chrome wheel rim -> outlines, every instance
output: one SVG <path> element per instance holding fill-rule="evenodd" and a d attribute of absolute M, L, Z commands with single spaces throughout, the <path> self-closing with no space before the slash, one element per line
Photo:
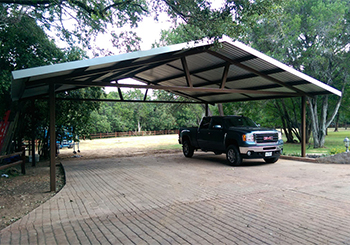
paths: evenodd
<path fill-rule="evenodd" d="M 189 146 L 187 142 L 186 141 L 183 145 L 183 150 L 185 154 L 188 154 L 189 150 Z"/>
<path fill-rule="evenodd" d="M 233 149 L 229 149 L 228 154 L 227 152 L 228 158 L 228 160 L 232 163 L 234 163 L 236 161 L 236 157 L 235 153 Z"/>

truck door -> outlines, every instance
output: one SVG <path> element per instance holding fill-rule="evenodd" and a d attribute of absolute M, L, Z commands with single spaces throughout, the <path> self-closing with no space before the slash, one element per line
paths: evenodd
<path fill-rule="evenodd" d="M 208 133 L 210 138 L 210 149 L 215 150 L 225 150 L 224 137 L 225 131 L 224 129 L 223 118 L 217 118 L 213 117 L 211 123 L 209 127 Z"/>
<path fill-rule="evenodd" d="M 201 149 L 209 149 L 209 147 L 208 143 L 210 140 L 209 127 L 211 119 L 210 117 L 204 117 L 199 127 L 197 137 L 198 144 Z"/>

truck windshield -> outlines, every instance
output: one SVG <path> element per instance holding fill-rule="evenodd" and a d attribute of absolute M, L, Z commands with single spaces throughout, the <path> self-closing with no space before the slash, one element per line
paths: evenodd
<path fill-rule="evenodd" d="M 257 127 L 257 126 L 254 121 L 253 122 L 250 118 L 244 117 L 230 117 L 225 119 L 225 122 L 228 127 Z"/>

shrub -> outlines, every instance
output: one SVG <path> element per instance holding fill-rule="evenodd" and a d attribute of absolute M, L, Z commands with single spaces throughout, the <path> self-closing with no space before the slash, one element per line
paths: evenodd
<path fill-rule="evenodd" d="M 329 151 L 330 155 L 334 155 L 339 154 L 344 152 L 346 151 L 342 148 L 331 148 Z"/>

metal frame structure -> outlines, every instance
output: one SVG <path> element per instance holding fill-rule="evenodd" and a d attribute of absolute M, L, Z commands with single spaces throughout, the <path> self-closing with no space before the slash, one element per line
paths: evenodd
<path fill-rule="evenodd" d="M 120 102 L 136 102 L 124 99 L 121 93 L 121 88 L 130 88 L 147 89 L 144 99 L 137 102 L 160 103 L 177 103 L 166 101 L 153 101 L 147 100 L 147 93 L 149 89 L 169 91 L 187 99 L 180 103 L 198 103 L 205 104 L 208 112 L 208 104 L 243 101 L 260 100 L 293 97 L 302 97 L 302 122 L 303 126 L 302 155 L 305 156 L 305 129 L 306 97 L 311 97 L 322 94 L 334 94 L 341 97 L 341 92 L 266 55 L 237 41 L 225 37 L 217 42 L 206 40 L 190 43 L 186 43 L 149 50 L 87 60 L 78 61 L 21 70 L 13 72 L 12 93 L 12 100 L 48 97 L 50 102 L 50 138 L 55 140 L 55 93 L 87 87 L 117 87 L 120 95 L 120 100 L 112 100 Z M 55 175 L 54 170 L 55 146 L 51 143 L 51 191 L 55 190 Z M 142 84 L 126 84 L 121 81 L 127 78 L 132 78 Z"/>

